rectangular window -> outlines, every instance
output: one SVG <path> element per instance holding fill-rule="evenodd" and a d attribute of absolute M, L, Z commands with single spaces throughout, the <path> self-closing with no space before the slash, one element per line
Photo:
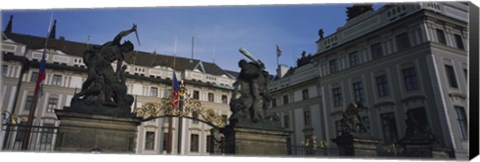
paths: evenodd
<path fill-rule="evenodd" d="M 419 88 L 418 85 L 417 77 L 416 72 L 414 67 L 412 67 L 403 70 L 404 81 L 406 90 L 407 91 L 417 90 Z"/>
<path fill-rule="evenodd" d="M 222 95 L 222 103 L 224 104 L 228 104 L 228 99 L 227 95 Z"/>
<path fill-rule="evenodd" d="M 446 75 L 448 82 L 450 86 L 450 87 L 454 88 L 458 88 L 458 86 L 454 70 L 453 66 L 447 65 L 445 65 Z"/>
<path fill-rule="evenodd" d="M 277 107 L 277 102 L 276 98 L 273 98 L 271 102 L 272 102 L 272 107 Z"/>
<path fill-rule="evenodd" d="M 464 49 L 464 45 L 463 40 L 461 36 L 457 34 L 454 35 L 457 46 L 457 48 L 462 49 Z"/>
<path fill-rule="evenodd" d="M 145 139 L 145 150 L 154 150 L 155 138 L 155 132 L 146 132 Z"/>
<path fill-rule="evenodd" d="M 360 62 L 359 58 L 359 54 L 355 51 L 356 52 L 353 52 L 349 54 L 350 66 L 352 67 L 359 64 Z"/>
<path fill-rule="evenodd" d="M 199 150 L 199 135 L 197 134 L 191 134 L 190 139 L 190 152 L 198 152 Z"/>
<path fill-rule="evenodd" d="M 290 120 L 289 115 L 285 115 L 284 118 L 284 128 L 289 128 L 289 125 L 290 121 L 288 120 Z"/>
<path fill-rule="evenodd" d="M 8 71 L 8 65 L 2 65 L 2 75 L 3 77 L 7 77 Z"/>
<path fill-rule="evenodd" d="M 165 91 L 164 96 L 167 97 L 172 95 L 172 90 L 170 89 L 165 89 L 164 93 Z"/>
<path fill-rule="evenodd" d="M 289 103 L 288 96 L 289 95 L 284 95 L 283 98 L 283 104 L 285 105 Z"/>
<path fill-rule="evenodd" d="M 24 111 L 25 110 L 30 110 L 30 109 L 32 105 L 33 100 L 33 96 L 27 96 L 25 103 Z"/>
<path fill-rule="evenodd" d="M 38 78 L 38 72 L 32 72 L 32 73 L 31 77 L 30 82 L 36 83 Z"/>
<path fill-rule="evenodd" d="M 380 114 L 381 122 L 383 130 L 383 134 L 385 142 L 387 143 L 391 143 L 397 141 L 398 138 L 397 129 L 395 118 L 395 116 L 393 112 L 388 112 L 390 113 L 384 113 Z"/>
<path fill-rule="evenodd" d="M 150 90 L 150 96 L 153 97 L 158 97 L 158 88 L 156 87 L 151 87 Z"/>
<path fill-rule="evenodd" d="M 334 106 L 341 106 L 342 104 L 342 95 L 340 91 L 340 88 L 335 88 L 333 89 L 332 90 L 333 100 Z"/>
<path fill-rule="evenodd" d="M 362 84 L 362 82 L 360 81 L 358 82 L 353 83 L 354 97 L 356 102 L 357 101 L 363 102 L 364 100 L 364 92 Z"/>
<path fill-rule="evenodd" d="M 310 115 L 311 117 L 311 115 L 309 110 L 305 110 L 307 111 L 304 111 L 304 122 L 305 126 L 309 126 L 311 123 Z"/>
<path fill-rule="evenodd" d="M 302 96 L 303 100 L 305 100 L 309 98 L 309 94 L 308 89 L 304 89 L 303 91 L 302 89 Z"/>
<path fill-rule="evenodd" d="M 199 100 L 199 91 L 193 91 L 193 98 Z"/>
<path fill-rule="evenodd" d="M 411 46 L 408 34 L 407 32 L 400 34 L 396 36 L 397 46 L 398 47 L 398 51 L 403 50 L 410 47 Z"/>
<path fill-rule="evenodd" d="M 207 135 L 206 140 L 206 147 L 207 153 L 213 153 L 213 142 L 212 135 Z"/>
<path fill-rule="evenodd" d="M 458 129 L 459 127 L 462 137 L 462 139 L 467 140 L 468 138 L 468 128 L 467 119 L 464 107 L 456 106 L 455 107 L 455 111 L 457 115 L 457 120 L 459 125 Z"/>
<path fill-rule="evenodd" d="M 381 43 L 377 43 L 372 45 L 371 44 L 371 49 L 372 59 L 374 60 L 379 58 L 383 56 L 383 51 Z"/>
<path fill-rule="evenodd" d="M 42 130 L 41 135 L 42 133 L 41 138 L 41 140 L 40 140 L 42 144 L 51 144 L 53 140 L 54 128 L 55 125 L 53 124 L 44 124 L 43 128 L 41 128 Z"/>
<path fill-rule="evenodd" d="M 440 29 L 436 29 L 436 31 L 439 43 L 446 45 L 446 40 L 444 31 Z"/>
<path fill-rule="evenodd" d="M 208 101 L 210 102 L 214 102 L 214 94 L 212 93 L 208 93 Z"/>
<path fill-rule="evenodd" d="M 335 58 L 333 61 L 332 59 L 329 63 L 330 67 L 330 73 L 332 74 L 338 71 L 339 69 L 338 68 L 337 61 Z"/>
<path fill-rule="evenodd" d="M 47 112 L 54 112 L 55 109 L 57 109 L 58 99 L 58 98 L 51 97 L 48 99 Z"/>
<path fill-rule="evenodd" d="M 61 85 L 62 81 L 62 75 L 53 75 L 52 81 L 52 85 L 59 86 Z"/>
<path fill-rule="evenodd" d="M 197 111 L 193 111 L 192 113 L 192 117 L 196 119 L 198 119 L 199 115 Z M 198 124 L 200 122 L 197 120 L 192 120 L 193 125 L 194 124 Z"/>
<path fill-rule="evenodd" d="M 377 87 L 378 97 L 384 97 L 389 95 L 389 91 L 387 77 L 386 75 L 383 75 L 376 77 L 376 81 Z"/>
<path fill-rule="evenodd" d="M 12 68 L 11 73 L 14 73 L 12 74 L 11 75 L 11 76 L 16 78 L 17 76 L 18 71 L 19 67 L 17 66 L 12 66 L 13 70 Z"/>
<path fill-rule="evenodd" d="M 167 150 L 168 137 L 168 133 L 162 133 L 164 134 L 163 137 L 162 143 L 163 142 L 162 150 L 165 151 Z"/>

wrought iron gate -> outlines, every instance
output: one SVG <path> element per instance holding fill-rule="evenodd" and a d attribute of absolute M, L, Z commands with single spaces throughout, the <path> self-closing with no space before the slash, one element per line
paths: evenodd
<path fill-rule="evenodd" d="M 3 139 L 3 145 L 2 150 L 14 151 L 18 151 L 22 150 L 22 145 L 23 139 L 26 134 L 27 130 L 30 129 L 30 137 L 28 148 L 26 151 L 31 151 L 50 152 L 54 151 L 58 130 L 60 128 L 53 126 L 31 126 L 31 127 L 24 125 L 20 124 L 16 125 L 8 124 L 4 124 L 1 130 L 1 134 L 4 138 Z"/>

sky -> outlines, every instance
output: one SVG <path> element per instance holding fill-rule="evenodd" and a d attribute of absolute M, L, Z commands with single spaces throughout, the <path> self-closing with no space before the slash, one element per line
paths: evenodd
<path fill-rule="evenodd" d="M 301 56 L 302 50 L 315 55 L 316 49 L 315 41 L 319 39 L 318 30 L 323 27 L 325 37 L 335 32 L 337 28 L 343 26 L 346 22 L 346 8 L 353 4 L 296 4 L 291 5 L 253 5 L 231 6 L 189 6 L 181 7 L 175 6 L 120 8 L 56 9 L 31 9 L 27 10 L 17 9 L 1 10 L 2 32 L 6 26 L 10 16 L 13 15 L 13 32 L 43 37 L 47 35 L 51 17 L 57 20 L 56 29 L 57 38 L 61 36 L 70 41 L 81 42 L 89 42 L 95 44 L 102 44 L 113 39 L 118 32 L 131 28 L 132 24 L 136 23 L 140 41 L 140 45 L 133 33 L 121 40 L 131 40 L 135 46 L 135 50 L 158 53 L 172 56 L 176 48 L 176 56 L 190 58 L 192 54 L 192 37 L 194 37 L 194 59 L 215 63 L 224 69 L 236 71 L 240 70 L 237 63 L 241 59 L 248 59 L 238 51 L 242 47 L 266 64 L 266 69 L 271 74 L 276 74 L 277 61 L 276 56 L 276 44 L 280 47 L 282 54 L 279 58 L 279 63 L 292 67 L 296 66 L 296 60 Z M 383 4 L 374 4 L 375 11 Z"/>

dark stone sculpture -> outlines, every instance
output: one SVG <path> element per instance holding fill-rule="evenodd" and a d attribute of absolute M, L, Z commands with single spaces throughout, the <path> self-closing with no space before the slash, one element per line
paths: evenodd
<path fill-rule="evenodd" d="M 353 103 L 349 105 L 342 115 L 343 117 L 340 122 L 341 122 L 342 128 L 342 135 L 364 135 L 368 133 L 366 128 L 363 124 L 362 119 L 359 113 L 361 109 L 365 109 L 365 107 L 359 102 L 355 103 Z"/>
<path fill-rule="evenodd" d="M 435 140 L 435 137 L 431 131 L 431 130 L 428 123 L 424 122 L 419 122 L 416 116 L 414 111 L 407 111 L 406 116 L 407 116 L 406 123 L 407 129 L 406 127 L 405 137 L 402 139 L 400 140 L 405 140 L 420 139 L 431 140 L 431 141 Z"/>
<path fill-rule="evenodd" d="M 318 32 L 320 39 L 324 39 L 324 33 L 323 29 L 319 29 L 319 32 Z"/>
<path fill-rule="evenodd" d="M 239 76 L 237 80 L 234 84 L 234 90 L 230 104 L 231 109 L 233 113 L 229 120 L 234 123 L 245 121 L 247 122 L 260 123 L 266 123 L 269 121 L 276 121 L 279 119 L 273 114 L 268 114 L 267 111 L 270 107 L 271 100 L 271 96 L 268 89 L 268 73 L 265 69 L 264 64 L 260 61 L 248 62 L 243 59 L 239 61 L 239 66 L 241 69 Z"/>
<path fill-rule="evenodd" d="M 127 94 L 127 87 L 125 83 L 125 71 L 128 66 L 122 66 L 123 61 L 126 53 L 133 51 L 134 47 L 130 41 L 126 41 L 122 44 L 120 43 L 121 39 L 131 33 L 136 31 L 136 25 L 134 24 L 131 29 L 120 32 L 114 39 L 100 46 L 95 47 L 84 52 L 83 58 L 86 65 L 88 74 L 87 78 L 83 84 L 80 92 L 74 95 L 71 104 L 71 108 L 82 112 L 104 114 L 111 114 L 115 115 L 130 114 L 130 107 L 134 101 L 133 96 Z M 116 60 L 117 67 L 115 72 L 111 64 Z"/>
<path fill-rule="evenodd" d="M 306 55 L 306 53 L 304 50 L 301 54 L 301 58 L 297 59 L 297 67 L 300 67 L 304 65 L 308 64 L 312 62 L 312 55 L 310 54 Z"/>

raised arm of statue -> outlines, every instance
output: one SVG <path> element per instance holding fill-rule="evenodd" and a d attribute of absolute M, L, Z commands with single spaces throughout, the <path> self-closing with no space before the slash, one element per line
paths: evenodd
<path fill-rule="evenodd" d="M 118 34 L 117 34 L 112 43 L 115 44 L 119 45 L 122 38 L 135 31 L 136 31 L 137 27 L 137 25 L 135 24 L 133 24 L 132 28 L 124 31 L 122 31 Z"/>

